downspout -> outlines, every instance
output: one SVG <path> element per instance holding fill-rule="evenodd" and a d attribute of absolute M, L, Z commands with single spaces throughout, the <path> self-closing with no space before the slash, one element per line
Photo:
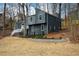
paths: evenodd
<path fill-rule="evenodd" d="M 28 23 L 28 4 L 26 4 L 26 22 L 27 22 L 26 24 L 27 28 L 29 26 Z M 26 34 L 29 35 L 28 32 L 28 28 L 26 30 Z M 30 6 L 29 5 L 29 7 L 30 7 Z"/>
<path fill-rule="evenodd" d="M 47 15 L 47 35 L 48 33 L 48 13 Z M 47 11 L 49 14 L 48 7 L 48 3 L 47 6 Z"/>

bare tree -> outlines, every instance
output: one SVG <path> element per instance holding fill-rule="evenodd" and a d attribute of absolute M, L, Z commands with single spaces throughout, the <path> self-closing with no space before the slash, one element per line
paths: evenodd
<path fill-rule="evenodd" d="M 28 22 L 28 16 L 29 12 L 28 11 L 30 7 L 30 3 L 29 3 L 25 5 L 26 7 L 26 19 Z M 28 36 L 28 26 L 26 21 L 26 33 Z"/>
<path fill-rule="evenodd" d="M 22 7 L 23 13 L 23 17 L 24 29 L 25 27 L 23 34 L 24 38 L 26 35 L 26 23 L 25 12 L 25 4 L 23 2 L 22 5 L 21 4 Z"/>
<path fill-rule="evenodd" d="M 61 29 L 61 3 L 59 3 L 59 13 L 60 25 L 60 31 Z"/>
<path fill-rule="evenodd" d="M 4 3 L 4 11 L 3 22 L 4 26 L 3 24 L 3 31 L 5 34 L 5 21 L 6 15 L 5 17 L 6 11 L 6 3 Z"/>
<path fill-rule="evenodd" d="M 10 25 L 10 30 L 14 29 L 13 28 L 14 21 L 13 23 L 14 19 L 15 13 L 16 4 L 6 4 L 9 6 L 7 7 L 8 9 L 7 15 L 10 15 L 8 16 L 9 18 L 9 25 L 10 23 L 9 27 Z"/>
<path fill-rule="evenodd" d="M 76 42 L 77 37 L 76 26 L 76 19 L 75 14 L 76 16 L 75 11 L 77 11 L 73 9 L 74 8 L 77 6 L 74 7 L 73 6 L 72 4 L 68 4 L 68 17 L 69 19 L 68 20 L 69 24 L 69 28 L 68 26 L 70 33 L 70 41 L 72 42 Z M 73 8 L 70 8 L 72 7 L 73 7 Z"/>
<path fill-rule="evenodd" d="M 52 3 L 51 6 L 53 15 L 57 14 L 56 13 L 57 7 L 57 3 Z"/>
<path fill-rule="evenodd" d="M 47 11 L 49 14 L 49 4 L 47 2 Z"/>
<path fill-rule="evenodd" d="M 29 34 L 27 33 L 27 29 L 26 29 L 27 27 L 26 26 L 28 25 L 26 24 L 26 19 L 29 19 L 25 17 L 28 17 L 28 4 L 23 3 L 21 5 L 23 11 L 23 23 L 24 23 L 25 30 L 24 30 L 23 36 L 26 36 L 26 34 Z M 26 12 L 26 15 L 25 15 Z M 25 12 L 25 11 L 27 11 Z M 25 10 L 26 9 L 26 10 Z"/>
<path fill-rule="evenodd" d="M 66 13 L 67 13 L 66 10 L 66 4 L 64 4 L 64 8 L 65 18 L 65 28 L 67 24 L 67 20 Z"/>

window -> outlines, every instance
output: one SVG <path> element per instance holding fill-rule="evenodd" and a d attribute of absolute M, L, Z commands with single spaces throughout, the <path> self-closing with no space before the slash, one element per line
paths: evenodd
<path fill-rule="evenodd" d="M 41 30 L 44 30 L 44 25 L 41 25 Z"/>
<path fill-rule="evenodd" d="M 39 15 L 39 19 L 42 20 L 42 15 Z"/>

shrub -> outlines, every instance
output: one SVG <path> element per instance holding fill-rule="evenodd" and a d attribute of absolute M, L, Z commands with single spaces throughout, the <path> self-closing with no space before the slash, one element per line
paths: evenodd
<path fill-rule="evenodd" d="M 33 35 L 30 37 L 35 38 L 43 38 L 44 35 Z"/>

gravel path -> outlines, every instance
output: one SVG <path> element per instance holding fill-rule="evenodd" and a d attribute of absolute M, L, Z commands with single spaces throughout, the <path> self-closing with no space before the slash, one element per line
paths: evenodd
<path fill-rule="evenodd" d="M 54 43 L 62 42 L 66 42 L 66 40 L 64 39 L 31 39 L 32 41 L 43 42 L 56 42 Z"/>

